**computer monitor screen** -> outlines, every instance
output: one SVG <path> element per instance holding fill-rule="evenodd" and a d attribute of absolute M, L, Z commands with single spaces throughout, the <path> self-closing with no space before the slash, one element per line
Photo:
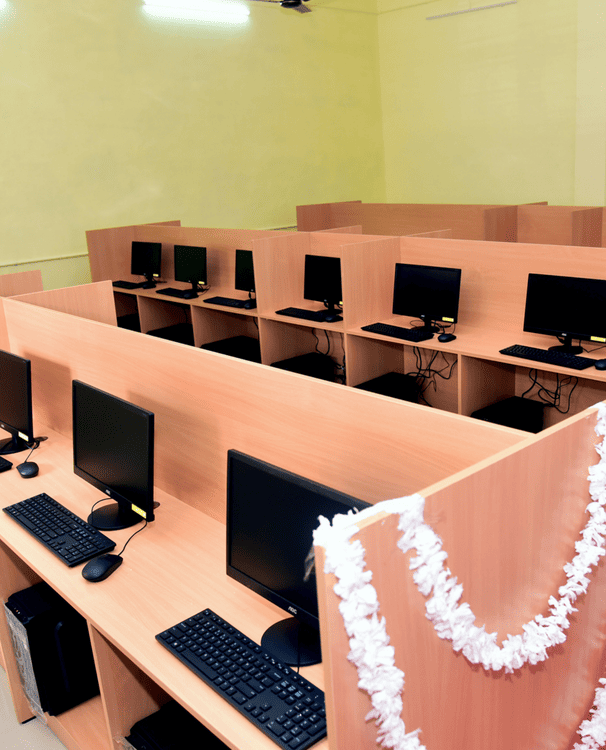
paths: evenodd
<path fill-rule="evenodd" d="M 461 270 L 454 268 L 396 263 L 394 280 L 393 313 L 421 319 L 426 327 L 433 331 L 440 329 L 432 324 L 439 321 L 451 324 L 457 322 L 460 290 Z"/>
<path fill-rule="evenodd" d="M 369 504 L 238 451 L 230 450 L 228 454 L 227 497 L 227 574 L 294 616 L 273 625 L 263 636 L 261 644 L 285 663 L 304 665 L 320 661 L 318 610 L 315 574 L 313 564 L 313 531 L 318 525 L 318 516 L 332 518 L 335 514 L 364 509 Z"/>
<path fill-rule="evenodd" d="M 88 520 L 99 529 L 119 529 L 134 525 L 143 519 L 154 521 L 153 482 L 154 454 L 154 414 L 138 406 L 79 381 L 73 380 L 73 433 L 74 473 L 107 495 L 115 502 L 94 510 Z"/>
<path fill-rule="evenodd" d="M 174 272 L 176 281 L 189 282 L 195 287 L 199 284 L 206 284 L 207 274 L 207 256 L 205 247 L 199 247 L 180 245 L 174 245 Z"/>
<path fill-rule="evenodd" d="M 34 440 L 31 377 L 31 361 L 0 349 L 0 427 L 8 432 L 12 436 L 0 442 L 0 454 L 11 454 L 26 450 Z"/>
<path fill-rule="evenodd" d="M 248 250 L 235 249 L 235 289 L 251 293 L 255 293 L 255 285 L 253 261 L 253 256 L 252 251 Z"/>
<path fill-rule="evenodd" d="M 551 347 L 552 349 L 562 348 L 570 352 L 582 351 L 581 346 L 573 347 L 570 341 L 574 339 L 604 343 L 606 339 L 606 280 L 598 279 L 549 275 L 530 273 L 528 279 L 523 329 L 528 332 L 544 334 L 559 337 L 563 342 L 562 347 Z"/>
<path fill-rule="evenodd" d="M 133 241 L 131 251 L 131 273 L 134 275 L 141 275 L 150 280 L 155 276 L 160 276 L 161 270 L 161 243 L 151 242 Z"/>
<path fill-rule="evenodd" d="M 327 308 L 332 309 L 342 301 L 341 269 L 340 257 L 335 257 L 312 255 L 307 254 L 305 258 L 304 275 L 304 299 L 323 302 Z"/>

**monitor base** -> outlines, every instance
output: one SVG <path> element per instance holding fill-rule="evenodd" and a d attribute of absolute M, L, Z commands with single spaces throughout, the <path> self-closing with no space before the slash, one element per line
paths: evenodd
<path fill-rule="evenodd" d="M 0 441 L 0 455 L 8 455 L 21 452 L 32 448 L 33 446 L 29 444 L 23 439 L 17 436 L 13 436 L 4 440 Z"/>
<path fill-rule="evenodd" d="M 290 666 L 308 666 L 319 663 L 322 661 L 319 631 L 311 626 L 301 623 L 294 616 L 275 623 L 266 630 L 261 639 L 261 646 L 273 654 L 283 663 Z"/>
<path fill-rule="evenodd" d="M 128 528 L 133 526 L 146 519 L 133 511 L 129 510 L 125 510 L 115 501 L 110 504 L 103 506 L 92 511 L 87 520 L 89 524 L 100 530 L 118 530 Z"/>

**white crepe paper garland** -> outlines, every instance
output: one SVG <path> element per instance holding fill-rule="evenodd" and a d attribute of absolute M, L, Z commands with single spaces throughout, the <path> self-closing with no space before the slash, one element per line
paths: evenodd
<path fill-rule="evenodd" d="M 418 554 L 410 563 L 415 583 L 426 599 L 426 616 L 432 623 L 439 637 L 450 640 L 455 651 L 459 651 L 473 664 L 481 663 L 485 670 L 512 672 L 527 663 L 536 664 L 548 658 L 547 648 L 566 641 L 565 631 L 569 626 L 568 616 L 575 611 L 573 605 L 579 595 L 587 591 L 591 571 L 604 553 L 606 529 L 606 438 L 596 448 L 601 460 L 589 469 L 589 490 L 592 500 L 587 507 L 589 518 L 575 546 L 576 556 L 563 567 L 567 581 L 558 591 L 559 597 L 549 597 L 549 616 L 538 615 L 523 626 L 523 635 L 508 635 L 500 648 L 496 642 L 497 634 L 475 626 L 475 616 L 467 603 L 459 604 L 464 588 L 444 565 L 448 554 L 443 551 L 441 538 L 423 520 L 424 498 L 417 495 L 381 502 L 355 515 L 356 523 L 381 512 L 400 515 L 398 529 L 403 532 L 397 546 L 405 553 L 414 548 Z M 371 584 L 372 572 L 365 569 L 365 550 L 359 540 L 349 541 L 359 528 L 351 522 L 355 517 L 351 514 L 334 516 L 332 523 L 322 517 L 314 535 L 314 543 L 325 548 L 325 572 L 334 574 L 337 580 L 334 590 L 341 600 L 339 607 L 350 642 L 349 659 L 358 670 L 358 686 L 369 694 L 372 707 L 365 720 L 375 719 L 377 727 L 377 743 L 396 750 L 426 750 L 418 738 L 420 729 L 407 733 L 401 717 L 404 673 L 395 666 L 394 650 L 389 641 L 384 617 L 378 618 L 379 604 L 376 590 Z M 591 718 L 583 721 L 578 731 L 582 739 L 572 750 L 597 750 L 606 746 L 606 680 L 602 679 L 597 689 Z M 606 437 L 606 406 L 602 402 L 598 407 L 596 434 Z"/>

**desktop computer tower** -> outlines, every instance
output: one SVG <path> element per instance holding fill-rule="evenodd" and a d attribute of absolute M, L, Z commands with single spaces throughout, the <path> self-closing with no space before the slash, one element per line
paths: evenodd
<path fill-rule="evenodd" d="M 302 374 L 323 380 L 335 382 L 336 364 L 334 360 L 325 354 L 315 352 L 305 354 L 272 363 L 272 367 Z"/>
<path fill-rule="evenodd" d="M 509 397 L 475 411 L 470 415 L 474 418 L 530 432 L 535 434 L 541 431 L 544 425 L 544 411 L 547 404 L 527 398 L 519 397 Z"/>
<path fill-rule="evenodd" d="M 34 712 L 41 717 L 43 713 L 58 715 L 98 694 L 99 689 L 87 624 L 84 618 L 43 581 L 10 596 L 5 605 L 5 611 L 24 692 Z"/>
<path fill-rule="evenodd" d="M 199 748 L 206 750 L 227 750 L 227 746 L 199 722 L 180 705 L 174 701 L 170 701 L 156 712 L 134 724 L 129 734 L 125 739 L 134 750 L 181 750 L 188 747 Z"/>
<path fill-rule="evenodd" d="M 362 383 L 355 386 L 356 388 L 391 397 L 415 403 L 419 401 L 421 386 L 416 376 L 394 372 L 390 372 L 373 379 Z"/>

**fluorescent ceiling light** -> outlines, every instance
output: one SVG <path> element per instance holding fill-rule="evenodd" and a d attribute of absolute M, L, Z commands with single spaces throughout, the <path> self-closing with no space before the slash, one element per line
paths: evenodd
<path fill-rule="evenodd" d="M 168 20 L 203 21 L 209 22 L 240 23 L 246 22 L 250 12 L 247 6 L 236 0 L 144 0 L 144 12 L 151 16 Z"/>

